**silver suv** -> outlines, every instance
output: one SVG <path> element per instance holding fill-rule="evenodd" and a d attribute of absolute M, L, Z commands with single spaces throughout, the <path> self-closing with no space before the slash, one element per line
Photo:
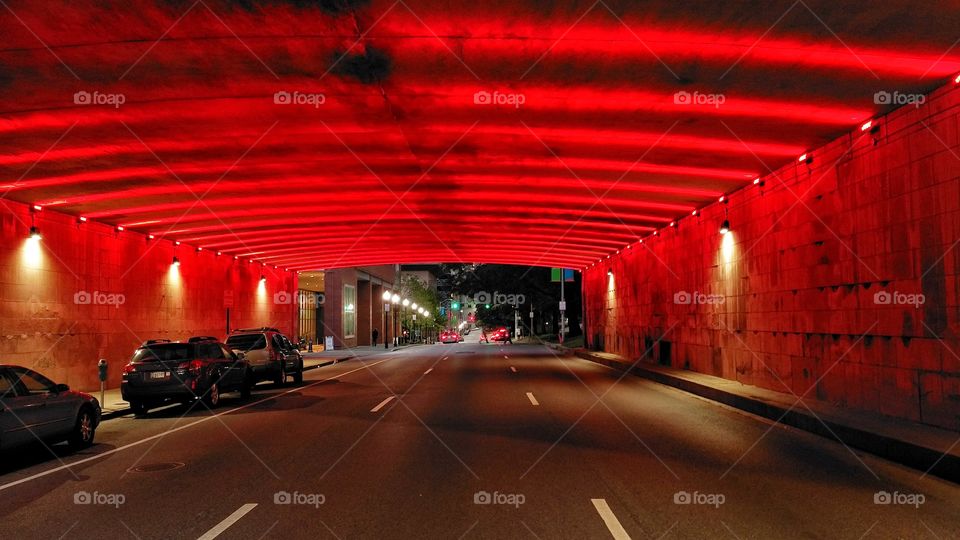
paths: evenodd
<path fill-rule="evenodd" d="M 299 384 L 303 379 L 303 360 L 300 351 L 277 328 L 261 327 L 262 328 L 240 329 L 232 332 L 225 341 L 226 346 L 236 352 L 242 352 L 245 359 L 249 364 L 255 382 L 266 380 L 273 381 L 276 385 L 281 386 L 285 383 L 288 377 L 292 377 Z"/>

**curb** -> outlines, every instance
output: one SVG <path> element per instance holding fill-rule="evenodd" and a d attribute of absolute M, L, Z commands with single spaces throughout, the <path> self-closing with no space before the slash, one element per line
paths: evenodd
<path fill-rule="evenodd" d="M 851 425 L 817 417 L 811 414 L 761 400 L 733 393 L 661 372 L 645 369 L 640 365 L 630 367 L 624 363 L 595 356 L 582 349 L 574 350 L 552 345 L 555 350 L 571 353 L 580 358 L 604 365 L 621 372 L 628 371 L 633 375 L 641 377 L 784 424 L 788 425 L 906 466 L 960 484 L 960 456 L 944 452 L 924 445 L 879 434 Z"/>

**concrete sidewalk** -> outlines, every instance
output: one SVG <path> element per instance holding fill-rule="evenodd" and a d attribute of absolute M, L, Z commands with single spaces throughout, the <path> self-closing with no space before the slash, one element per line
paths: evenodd
<path fill-rule="evenodd" d="M 303 353 L 304 365 L 304 372 L 341 362 L 405 348 L 404 347 L 385 349 L 381 347 L 360 347 L 349 349 L 311 353 Z M 86 391 L 101 401 L 102 413 L 102 420 L 108 420 L 132 413 L 131 412 L 129 403 L 123 400 L 119 388 L 112 388 L 105 391 L 102 399 L 99 391 Z"/>
<path fill-rule="evenodd" d="M 791 394 L 768 390 L 713 376 L 690 371 L 631 361 L 618 355 L 581 349 L 570 349 L 551 344 L 552 348 L 625 372 L 671 386 L 693 394 L 837 441 L 843 444 L 960 484 L 960 434 L 939 428 L 839 407 L 813 399 L 804 399 L 801 403 L 798 397 Z"/>

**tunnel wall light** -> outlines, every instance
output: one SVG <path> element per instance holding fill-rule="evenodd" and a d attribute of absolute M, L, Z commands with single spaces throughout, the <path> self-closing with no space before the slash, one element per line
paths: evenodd
<path fill-rule="evenodd" d="M 172 260 L 172 266 L 177 267 L 179 267 L 181 263 L 180 264 L 180 259 L 176 256 L 174 256 Z"/>
<path fill-rule="evenodd" d="M 861 131 L 864 132 L 868 131 L 873 125 L 873 121 L 871 120 L 862 124 L 860 128 Z"/>
<path fill-rule="evenodd" d="M 259 280 L 262 283 L 266 283 L 267 279 L 265 276 L 261 274 Z"/>
<path fill-rule="evenodd" d="M 722 223 L 720 227 L 719 231 L 721 235 L 726 235 L 730 230 L 730 223 L 728 219 L 725 219 Z"/>
<path fill-rule="evenodd" d="M 39 229 L 35 226 L 31 226 L 30 229 L 29 237 L 34 240 L 38 240 L 42 239 L 42 235 L 40 234 Z"/>

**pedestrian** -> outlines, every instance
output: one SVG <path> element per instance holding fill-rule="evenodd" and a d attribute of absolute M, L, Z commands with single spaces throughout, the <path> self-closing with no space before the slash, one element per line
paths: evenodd
<path fill-rule="evenodd" d="M 377 328 L 372 329 L 372 344 L 373 346 L 377 346 L 379 336 L 379 332 Z"/>

